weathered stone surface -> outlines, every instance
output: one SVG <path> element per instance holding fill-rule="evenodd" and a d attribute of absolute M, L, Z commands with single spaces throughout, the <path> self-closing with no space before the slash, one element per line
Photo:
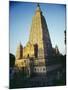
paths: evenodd
<path fill-rule="evenodd" d="M 23 49 L 21 45 L 19 45 L 18 49 L 17 47 L 16 59 L 17 59 L 19 60 L 16 60 L 16 65 L 20 66 L 20 65 L 24 67 L 28 66 L 26 65 L 25 64 L 25 60 L 23 59 L 21 58 L 26 58 L 26 60 L 32 58 L 35 69 L 40 68 L 40 72 L 46 72 L 46 70 L 42 70 L 43 67 L 46 68 L 46 61 L 50 59 L 47 58 L 50 57 L 52 54 L 52 46 L 49 33 L 48 30 L 46 21 L 43 15 L 42 16 L 42 12 L 39 5 L 38 3 L 37 8 L 35 12 L 35 14 L 32 19 L 32 23 L 30 33 L 29 40 L 25 47 Z M 19 59 L 21 59 L 22 59 L 22 62 L 20 62 Z M 34 70 L 33 70 L 34 72 L 36 71 Z M 23 65 L 20 64 L 22 63 Z M 31 68 L 30 70 L 32 70 Z"/>

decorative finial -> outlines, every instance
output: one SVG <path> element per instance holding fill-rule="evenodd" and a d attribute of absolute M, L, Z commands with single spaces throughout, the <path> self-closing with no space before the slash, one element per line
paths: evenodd
<path fill-rule="evenodd" d="M 39 3 L 37 3 L 37 7 L 40 7 Z"/>
<path fill-rule="evenodd" d="M 41 11 L 39 3 L 37 3 L 37 9 L 35 9 Z"/>

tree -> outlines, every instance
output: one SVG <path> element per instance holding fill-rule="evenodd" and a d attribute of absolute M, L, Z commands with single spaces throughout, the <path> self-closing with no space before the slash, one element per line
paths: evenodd
<path fill-rule="evenodd" d="M 14 55 L 10 53 L 9 58 L 10 58 L 10 62 L 8 63 L 10 63 L 10 67 L 14 67 L 15 63 L 15 56 Z"/>

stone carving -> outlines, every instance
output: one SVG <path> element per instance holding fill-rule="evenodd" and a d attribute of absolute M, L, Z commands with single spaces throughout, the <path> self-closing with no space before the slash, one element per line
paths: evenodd
<path fill-rule="evenodd" d="M 29 70 L 29 72 L 33 71 L 36 72 L 34 71 L 39 72 L 37 71 L 39 67 L 40 72 L 46 73 L 46 62 L 50 60 L 48 59 L 52 54 L 52 46 L 49 33 L 48 30 L 46 21 L 43 15 L 40 7 L 38 3 L 37 5 L 37 8 L 35 12 L 35 15 L 33 16 L 31 28 L 30 33 L 29 40 L 25 47 L 21 47 L 23 46 L 20 44 L 17 49 L 16 54 L 16 65 L 17 67 L 21 65 L 21 67 L 29 67 L 25 69 Z M 33 62 L 32 68 L 29 68 L 32 66 L 30 66 Z M 33 69 L 35 70 L 32 70 Z"/>

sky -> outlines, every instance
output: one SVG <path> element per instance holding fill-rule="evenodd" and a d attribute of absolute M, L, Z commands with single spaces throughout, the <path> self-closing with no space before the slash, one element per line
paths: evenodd
<path fill-rule="evenodd" d="M 15 56 L 16 52 L 16 49 L 19 43 L 20 43 L 24 46 L 25 46 L 29 39 L 30 32 L 32 20 L 32 18 L 34 15 L 37 7 L 37 3 L 23 2 L 17 2 L 11 1 L 9 4 L 9 30 L 10 36 L 9 34 L 10 40 L 9 39 L 10 43 L 10 53 L 14 54 Z M 64 37 L 64 31 L 66 28 L 65 22 L 65 18 L 66 6 L 63 4 L 54 4 L 40 3 L 40 7 L 43 14 L 46 20 L 50 36 L 51 39 L 52 47 L 56 47 L 54 46 L 57 45 L 59 49 L 60 53 L 65 54 L 65 50 Z"/>

